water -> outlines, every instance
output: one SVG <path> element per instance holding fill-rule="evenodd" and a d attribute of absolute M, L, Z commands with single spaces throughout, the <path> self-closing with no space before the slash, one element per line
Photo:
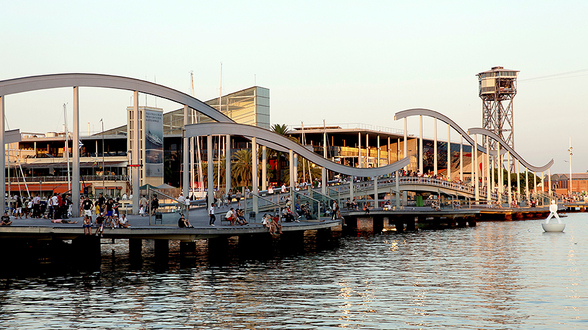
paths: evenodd
<path fill-rule="evenodd" d="M 199 244 L 197 256 L 186 261 L 172 254 L 169 265 L 163 268 L 148 260 L 141 265 L 130 265 L 126 257 L 124 244 L 103 245 L 103 261 L 97 270 L 64 269 L 28 275 L 20 274 L 0 279 L 0 328 L 7 329 L 154 329 L 230 328 L 257 329 L 330 329 L 339 328 L 362 329 L 456 329 L 588 329 L 588 263 L 588 214 L 577 213 L 562 219 L 568 224 L 564 233 L 543 233 L 539 220 L 507 222 L 481 222 L 478 227 L 402 234 L 391 233 L 342 238 L 338 247 L 325 250 L 308 249 L 304 252 L 267 256 L 262 260 L 249 259 L 236 253 L 236 246 L 231 246 L 226 256 L 208 257 L 205 244 Z"/>

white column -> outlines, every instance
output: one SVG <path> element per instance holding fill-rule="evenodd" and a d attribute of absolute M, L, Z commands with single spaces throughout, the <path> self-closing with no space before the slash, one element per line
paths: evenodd
<path fill-rule="evenodd" d="M 350 200 L 353 200 L 354 196 L 354 176 L 352 176 L 354 175 L 350 176 L 350 183 L 349 183 L 350 194 L 349 196 Z"/>
<path fill-rule="evenodd" d="M 534 182 L 534 188 L 533 188 L 535 196 L 537 193 L 537 181 L 536 183 L 537 172 L 533 172 L 534 176 L 533 180 Z"/>
<path fill-rule="evenodd" d="M 397 208 L 397 210 L 400 206 L 400 194 L 399 183 L 400 177 L 400 173 L 397 169 L 396 173 L 395 182 L 396 193 L 395 198 L 395 204 Z"/>
<path fill-rule="evenodd" d="M 188 106 L 184 104 L 184 110 L 183 114 L 184 118 L 183 123 L 184 126 L 182 144 L 183 148 L 182 149 L 183 166 L 182 179 L 182 190 L 184 198 L 189 198 L 189 149 L 188 147 L 189 139 L 186 135 L 185 127 L 189 124 L 188 120 L 189 116 L 188 110 Z"/>
<path fill-rule="evenodd" d="M 377 208 L 379 204 L 378 195 L 378 176 L 374 176 L 374 201 L 375 203 L 374 208 Z"/>
<path fill-rule="evenodd" d="M 362 166 L 362 161 L 361 144 L 361 133 L 358 133 L 358 168 L 361 168 Z"/>
<path fill-rule="evenodd" d="M 140 192 L 139 190 L 141 182 L 141 174 L 140 176 L 141 164 L 140 158 L 141 153 L 139 140 L 140 138 L 140 129 L 139 106 L 139 95 L 138 91 L 134 91 L 133 102 L 133 140 L 131 160 L 134 166 L 131 171 L 133 200 L 132 201 L 133 205 L 132 209 L 132 213 L 136 215 L 139 214 L 139 206 Z"/>
<path fill-rule="evenodd" d="M 407 150 L 407 119 L 405 116 L 404 121 L 404 139 L 403 158 L 408 157 Z M 405 166 L 404 169 L 407 170 L 409 166 Z"/>
<path fill-rule="evenodd" d="M 487 201 L 491 201 L 492 188 L 492 184 L 490 168 L 490 157 L 489 142 L 489 138 L 487 137 L 485 138 L 486 158 L 486 175 L 487 197 Z"/>
<path fill-rule="evenodd" d="M 529 169 L 525 168 L 525 177 L 526 193 L 527 205 L 529 205 L 530 196 L 528 182 L 528 170 Z"/>
<path fill-rule="evenodd" d="M 324 167 L 322 167 L 322 173 L 321 188 L 321 192 L 323 195 L 326 194 L 327 176 L 327 169 Z M 326 132 L 323 132 L 323 156 L 326 160 L 327 158 L 327 139 Z"/>
<path fill-rule="evenodd" d="M 381 147 L 380 144 L 380 137 L 381 136 L 377 135 L 377 162 L 376 167 L 380 167 Z"/>
<path fill-rule="evenodd" d="M 262 146 L 262 190 L 265 191 L 267 190 L 267 150 L 266 146 Z"/>
<path fill-rule="evenodd" d="M 434 118 L 434 175 L 437 175 L 438 173 L 438 159 L 437 140 L 437 118 Z"/>
<path fill-rule="evenodd" d="M 0 168 L 2 169 L 0 175 L 0 180 L 3 184 L 3 190 L 0 194 L 0 203 L 1 207 L 5 210 L 6 201 L 5 190 L 6 179 L 5 168 L 6 161 L 5 160 L 6 151 L 5 144 L 4 133 L 5 135 L 5 97 L 0 95 L 0 119 L 1 123 L 0 124 L 1 128 L 0 139 L 0 154 L 1 152 L 0 161 Z"/>
<path fill-rule="evenodd" d="M 423 167 L 423 120 L 422 115 L 420 115 L 419 136 L 419 172 L 422 174 L 424 174 Z"/>
<path fill-rule="evenodd" d="M 212 144 L 212 135 L 208 134 L 207 137 L 207 181 L 208 203 L 208 209 L 214 201 L 214 194 L 213 161 L 213 157 L 214 159 Z"/>
<path fill-rule="evenodd" d="M 73 124 L 72 159 L 73 163 L 72 170 L 72 200 L 74 207 L 72 207 L 72 217 L 79 217 L 79 207 L 75 207 L 80 200 L 80 173 L 79 150 L 80 149 L 79 144 L 80 140 L 79 133 L 79 90 L 77 86 L 73 86 Z"/>
<path fill-rule="evenodd" d="M 226 169 L 225 178 L 225 194 L 229 194 L 230 191 L 232 186 L 231 185 L 231 135 L 226 135 L 225 140 L 225 160 L 226 164 L 225 165 Z"/>
<path fill-rule="evenodd" d="M 498 200 L 500 204 L 502 201 L 502 196 L 504 184 L 503 183 L 503 176 L 502 165 L 503 165 L 501 152 L 500 147 L 500 143 L 501 142 L 497 141 L 497 168 L 498 170 L 497 175 L 498 195 Z"/>
<path fill-rule="evenodd" d="M 519 161 L 517 158 L 516 162 L 517 180 L 517 201 L 520 201 L 521 193 L 520 178 L 520 174 Z"/>
<path fill-rule="evenodd" d="M 289 150 L 289 165 L 290 171 L 289 169 L 290 176 L 290 188 L 291 192 L 293 192 L 295 187 L 294 186 L 294 175 L 293 171 L 294 165 L 294 159 L 293 154 L 294 156 L 293 150 Z M 294 202 L 293 199 L 292 202 Z"/>
<path fill-rule="evenodd" d="M 450 133 L 451 127 L 448 123 L 448 132 L 447 151 L 447 163 L 446 161 L 447 167 L 447 174 L 448 180 L 451 180 L 451 150 Z"/>
<path fill-rule="evenodd" d="M 551 180 L 550 167 L 548 170 L 548 180 L 549 188 L 548 192 L 551 199 L 552 196 L 552 189 Z"/>
<path fill-rule="evenodd" d="M 463 183 L 463 137 L 460 133 L 460 179 Z"/>
<path fill-rule="evenodd" d="M 387 152 L 387 165 L 390 165 L 391 163 L 391 149 L 390 151 L 391 146 L 390 141 L 390 137 L 388 137 Z"/>
<path fill-rule="evenodd" d="M 259 184 L 258 175 L 257 170 L 258 172 L 257 164 L 258 166 L 257 147 L 256 138 L 252 136 L 251 140 L 252 148 L 251 146 L 252 160 L 252 191 L 253 195 L 252 198 L 253 206 L 253 210 L 256 214 L 256 217 L 259 211 L 258 204 L 258 198 L 257 196 L 259 192 Z"/>
<path fill-rule="evenodd" d="M 298 155 L 296 154 L 294 154 L 294 183 L 296 184 L 298 181 Z"/>
<path fill-rule="evenodd" d="M 507 180 L 508 188 L 508 195 L 509 201 L 508 199 L 509 206 L 512 201 L 512 188 L 511 179 L 510 166 L 507 166 L 507 172 L 508 176 Z M 510 152 L 507 152 L 507 164 L 510 164 L 511 162 L 511 157 Z"/>
<path fill-rule="evenodd" d="M 475 199 L 476 203 L 480 202 L 479 201 L 479 189 L 478 168 L 478 157 L 477 140 L 477 136 L 478 135 L 474 134 L 474 144 L 473 155 L 471 165 L 471 176 L 474 181 Z"/>

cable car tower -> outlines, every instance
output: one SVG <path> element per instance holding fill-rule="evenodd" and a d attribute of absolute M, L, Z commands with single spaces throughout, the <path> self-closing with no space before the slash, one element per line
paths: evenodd
<path fill-rule="evenodd" d="M 513 105 L 513 100 L 517 92 L 517 86 L 516 82 L 518 71 L 505 69 L 503 67 L 497 66 L 488 71 L 477 74 L 479 83 L 479 96 L 482 100 L 482 127 L 498 135 L 509 145 L 514 149 L 514 128 Z M 489 142 L 489 150 L 497 150 L 496 141 Z"/>

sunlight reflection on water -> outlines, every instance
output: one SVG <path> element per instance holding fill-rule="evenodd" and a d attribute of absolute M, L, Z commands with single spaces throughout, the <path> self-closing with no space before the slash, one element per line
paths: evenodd
<path fill-rule="evenodd" d="M 588 327 L 587 253 L 588 233 L 585 214 L 572 214 L 563 220 L 567 223 L 565 234 L 543 233 L 539 221 L 483 222 L 472 228 L 342 238 L 338 248 L 272 256 L 262 260 L 248 259 L 238 255 L 236 243 L 231 245 L 227 256 L 214 259 L 206 254 L 206 243 L 200 242 L 197 247 L 199 253 L 187 262 L 177 257 L 179 247 L 171 245 L 172 256 L 167 267 L 156 266 L 148 257 L 140 266 L 129 264 L 126 243 L 102 244 L 103 258 L 100 268 L 93 271 L 71 271 L 0 279 L 0 327 L 5 329 L 154 328 L 201 328 L 290 329 L 327 328 L 378 329 L 463 328 L 467 329 L 532 328 L 567 329 Z M 145 244 L 144 255 L 153 254 L 152 246 Z"/>

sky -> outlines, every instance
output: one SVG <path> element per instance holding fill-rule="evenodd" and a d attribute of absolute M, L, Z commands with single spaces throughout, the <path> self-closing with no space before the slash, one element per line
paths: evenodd
<path fill-rule="evenodd" d="M 271 124 L 308 125 L 366 124 L 401 129 L 404 121 L 394 121 L 395 112 L 412 108 L 426 108 L 443 113 L 465 129 L 482 126 L 482 107 L 476 74 L 498 66 L 519 71 L 518 92 L 514 100 L 514 137 L 516 151 L 532 165 L 541 166 L 554 159 L 551 173 L 569 173 L 569 138 L 573 145 L 572 172 L 588 172 L 588 142 L 587 136 L 588 103 L 585 99 L 588 76 L 588 25 L 585 19 L 588 1 L 212 1 L 10 1 L 3 4 L 3 17 L 0 23 L 0 80 L 52 73 L 101 73 L 144 79 L 190 94 L 190 71 L 194 74 L 195 96 L 203 101 L 218 97 L 221 91 L 221 62 L 223 95 L 257 85 L 270 89 Z M 63 131 L 65 103 L 71 128 L 72 90 L 68 88 L 23 93 L 4 97 L 8 128 L 29 132 Z M 132 103 L 132 92 L 93 88 L 80 88 L 80 126 L 83 134 L 100 131 L 101 118 L 106 129 L 126 124 L 126 107 Z M 177 109 L 182 105 L 149 96 L 141 96 L 140 105 L 163 107 L 165 112 Z M 433 137 L 433 118 L 424 118 L 425 137 Z M 418 120 L 409 117 L 409 133 L 418 135 Z M 446 139 L 447 131 L 439 126 L 439 139 Z M 452 132 L 452 140 L 458 141 L 457 133 Z"/>

